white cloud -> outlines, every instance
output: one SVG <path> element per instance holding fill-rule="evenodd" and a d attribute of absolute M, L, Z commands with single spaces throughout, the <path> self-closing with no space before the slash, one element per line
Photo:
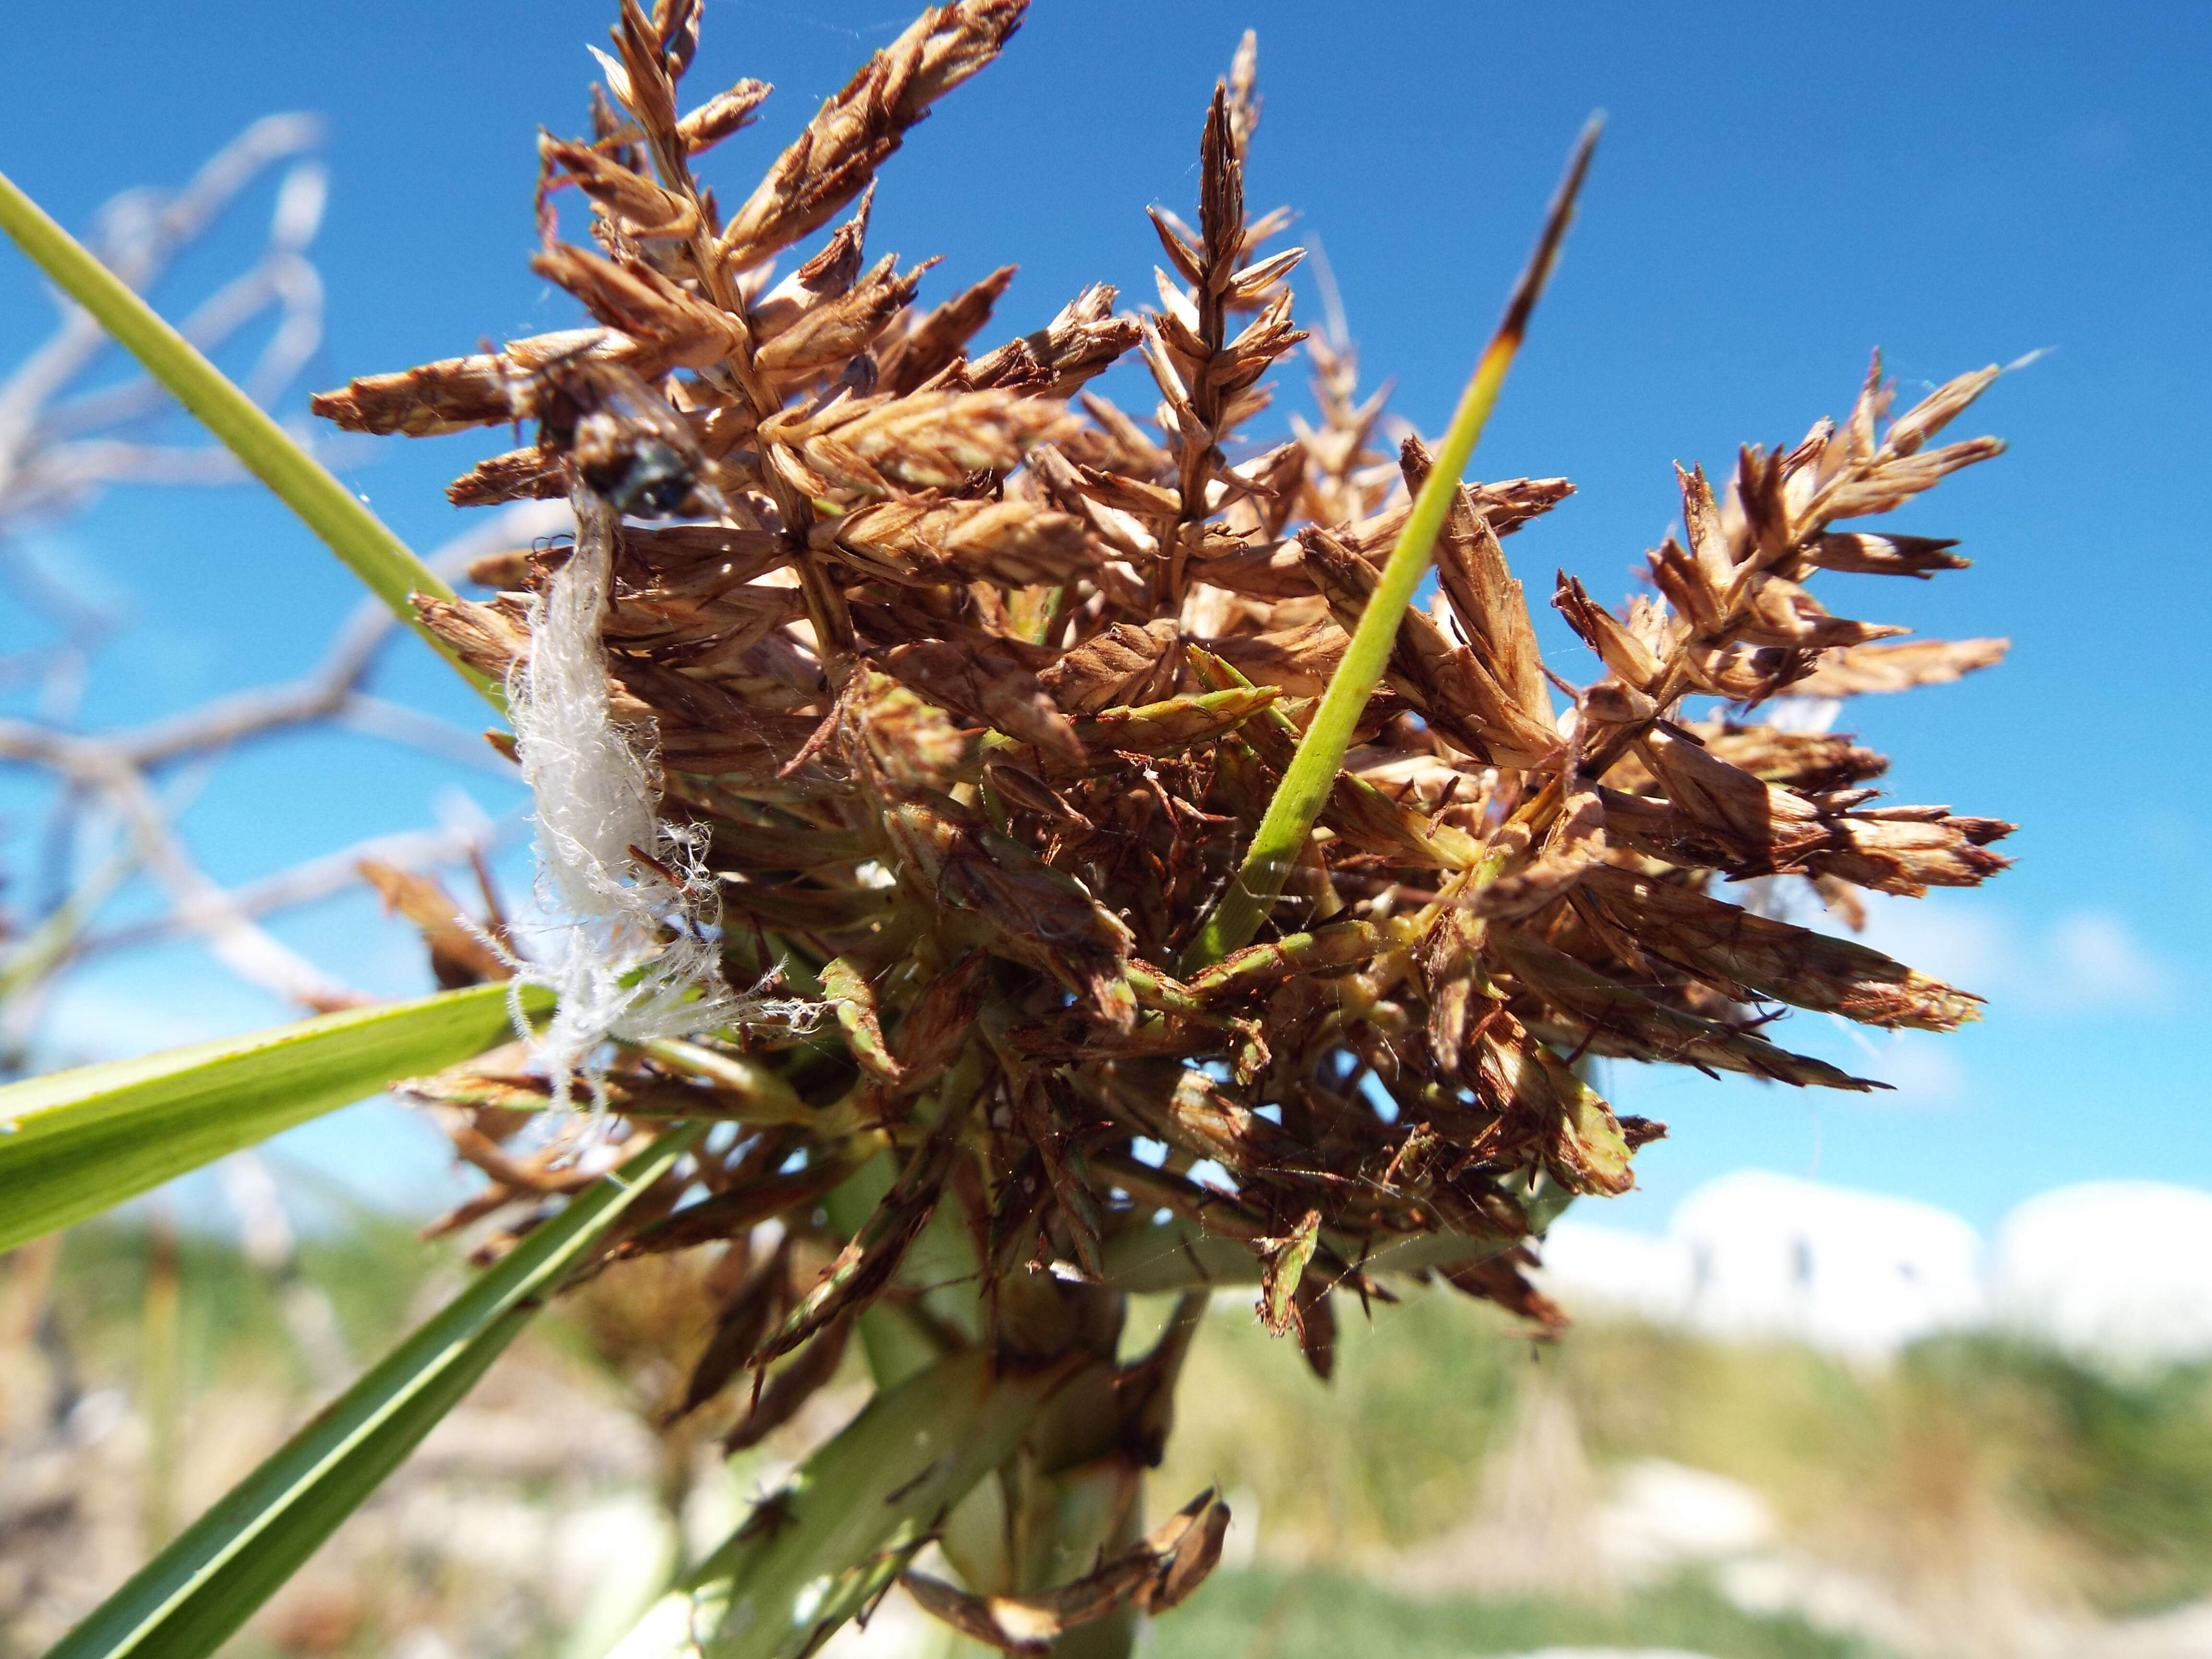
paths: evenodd
<path fill-rule="evenodd" d="M 2120 918 L 2106 911 L 2081 911 L 2063 917 L 2048 931 L 2051 965 L 2057 971 L 2050 989 L 2075 1006 L 2108 1006 L 2118 1004 L 2162 1001 L 2172 988 L 2170 972 L 2135 939 Z"/>
<path fill-rule="evenodd" d="M 2104 1012 L 2118 1007 L 2158 1007 L 2175 991 L 2176 971 L 2141 941 L 2122 916 L 2105 909 L 2080 909 L 2035 924 L 1984 896 L 1937 893 L 1920 901 L 1870 896 L 1864 942 L 1914 967 L 1990 1000 L 2046 1016 Z"/>
<path fill-rule="evenodd" d="M 1872 1097 L 1870 1103 L 1906 1108 L 1939 1108 L 1957 1104 L 1966 1093 L 1966 1071 L 1943 1038 L 1925 1034 L 1900 1032 L 1875 1054 L 1869 1069 L 1875 1079 L 1891 1085 L 1893 1091 Z"/>

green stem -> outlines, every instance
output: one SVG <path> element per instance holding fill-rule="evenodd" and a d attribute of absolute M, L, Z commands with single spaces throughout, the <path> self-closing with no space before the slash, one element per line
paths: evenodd
<path fill-rule="evenodd" d="M 72 237 L 4 174 L 0 174 L 0 227 L 63 289 L 96 320 L 309 527 L 394 615 L 423 638 L 495 707 L 505 707 L 501 687 L 462 661 L 418 617 L 410 599 L 414 592 L 450 600 L 454 592 L 326 469 L 135 292 Z"/>
<path fill-rule="evenodd" d="M 708 1659 L 799 1659 L 869 1601 L 934 1534 L 949 1509 L 1015 1449 L 1042 1402 L 1069 1375 L 1065 1365 L 1024 1374 L 998 1374 L 988 1353 L 972 1350 L 944 1360 L 874 1397 L 856 1419 L 807 1459 L 729 1540 L 690 1572 L 622 1646 L 625 1653 L 701 1652 Z M 676 1637 L 664 1646 L 651 1632 Z"/>
<path fill-rule="evenodd" d="M 1426 572 L 1462 474 L 1487 422 L 1556 258 L 1595 146 L 1601 123 L 1594 117 L 1579 140 L 1536 248 L 1509 301 L 1504 317 L 1468 381 L 1432 466 L 1340 665 L 1260 824 L 1238 874 L 1183 960 L 1188 974 L 1249 944 L 1273 907 L 1331 790 L 1360 716 L 1384 672 L 1406 611 Z"/>

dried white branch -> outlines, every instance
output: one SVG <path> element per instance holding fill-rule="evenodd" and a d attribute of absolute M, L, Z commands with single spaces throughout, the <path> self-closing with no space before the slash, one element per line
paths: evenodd
<path fill-rule="evenodd" d="M 137 766 L 152 769 L 193 754 L 228 747 L 246 738 L 319 719 L 345 717 L 362 730 L 383 726 L 377 734 L 453 757 L 463 752 L 453 738 L 465 738 L 471 762 L 487 751 L 479 738 L 419 714 L 410 721 L 377 714 L 394 706 L 378 702 L 374 709 L 355 709 L 351 704 L 374 702 L 358 694 L 382 647 L 396 634 L 396 623 L 380 601 L 364 599 L 341 627 L 318 668 L 298 682 L 233 694 L 173 717 L 109 738 Z M 441 575 L 459 574 L 477 556 L 564 529 L 570 520 L 562 502 L 528 501 L 507 507 L 437 550 L 427 562 Z"/>
<path fill-rule="evenodd" d="M 103 208 L 91 243 L 104 262 L 133 289 L 143 292 L 160 276 L 179 250 L 201 235 L 240 193 L 270 166 L 312 149 L 320 140 L 320 125 L 312 116 L 289 114 L 263 118 L 209 161 L 185 189 L 169 198 L 145 189 L 125 193 Z M 285 314 L 255 374 L 265 397 L 282 391 L 283 381 L 269 386 L 268 374 L 289 362 L 295 371 L 319 337 L 320 281 L 301 276 L 301 253 L 319 223 L 327 181 L 319 164 L 301 161 L 281 185 L 264 250 L 253 267 L 201 307 L 186 328 L 204 350 L 220 344 L 274 302 Z M 0 521 L 17 517 L 25 505 L 18 483 L 40 453 L 58 438 L 91 425 L 79 410 L 58 434 L 48 424 L 48 407 L 100 355 L 107 343 L 105 331 L 81 307 L 57 296 L 61 318 L 54 334 L 0 386 Z M 165 398 L 126 387 L 115 393 L 115 420 L 131 419 L 163 405 Z M 58 503 L 46 490 L 36 504 L 49 510 Z"/>
<path fill-rule="evenodd" d="M 0 724 L 0 757 L 28 760 L 61 772 L 94 796 L 125 824 L 149 875 L 165 890 L 183 927 L 204 936 L 213 953 L 240 978 L 286 999 L 323 1010 L 356 1006 L 368 999 L 300 957 L 238 911 L 223 889 L 202 870 L 179 840 L 144 773 L 109 742 L 46 732 L 11 721 Z"/>
<path fill-rule="evenodd" d="M 502 819 L 403 831 L 372 837 L 228 890 L 227 896 L 232 908 L 243 916 L 258 917 L 325 899 L 360 884 L 359 866 L 365 860 L 413 868 L 459 865 L 514 837 L 520 826 L 516 820 Z M 124 949 L 165 942 L 189 933 L 191 926 L 182 916 L 172 914 L 88 935 L 76 946 L 77 959 Z"/>
<path fill-rule="evenodd" d="M 49 338 L 0 384 L 0 572 L 25 607 L 45 618 L 58 638 L 6 663 L 9 678 L 35 677 L 42 713 L 57 719 L 75 711 L 88 678 L 90 650 L 117 625 L 108 610 L 53 580 L 7 544 L 9 527 L 84 506 L 113 483 L 205 485 L 229 483 L 243 475 L 227 451 L 204 443 L 167 444 L 146 441 L 130 428 L 172 407 L 167 394 L 143 376 L 60 401 L 106 355 L 107 334 L 80 306 L 57 293 L 58 323 Z M 184 189 L 171 195 L 145 188 L 123 193 L 101 210 L 88 241 L 106 264 L 134 290 L 149 290 L 182 250 L 208 230 L 243 191 L 269 168 L 288 161 L 261 252 L 248 270 L 229 281 L 184 321 L 184 332 L 204 350 L 214 352 L 274 308 L 278 320 L 245 380 L 252 396 L 266 404 L 280 396 L 322 339 L 322 283 L 305 254 L 319 225 L 327 196 L 327 173 L 304 155 L 320 142 L 319 123 L 303 114 L 264 117 L 211 158 Z"/>
<path fill-rule="evenodd" d="M 370 694 L 368 683 L 395 625 L 381 604 L 366 599 L 337 630 L 319 663 L 298 680 L 234 693 L 136 727 L 88 734 L 65 729 L 89 674 L 93 649 L 116 623 L 108 610 L 8 545 L 11 526 L 82 507 L 111 483 L 212 484 L 244 477 L 233 458 L 217 446 L 156 441 L 137 428 L 173 407 L 167 393 L 144 376 L 81 390 L 107 352 L 107 336 L 81 307 L 57 294 L 58 323 L 50 337 L 0 383 L 0 573 L 58 637 L 0 662 L 0 681 L 38 687 L 40 720 L 0 718 L 0 760 L 46 772 L 58 786 L 46 832 L 46 921 L 0 963 L 11 1026 L 58 972 L 90 954 L 182 936 L 198 936 L 240 978 L 318 1008 L 350 1005 L 362 995 L 269 934 L 256 919 L 330 895 L 355 881 L 362 856 L 405 863 L 445 863 L 477 854 L 498 833 L 483 820 L 380 837 L 227 890 L 204 871 L 176 828 L 178 791 L 155 783 L 179 767 L 207 766 L 245 742 L 318 724 L 343 727 L 458 763 L 507 770 L 476 733 Z M 311 154 L 322 136 L 313 118 L 279 114 L 253 124 L 177 191 L 131 191 L 104 207 L 88 240 L 104 262 L 135 290 L 149 291 L 174 261 L 270 168 L 283 168 L 260 252 L 179 323 L 185 337 L 211 353 L 274 319 L 242 385 L 264 404 L 283 393 L 322 341 L 323 284 L 307 255 L 327 205 L 328 174 Z M 526 502 L 482 521 L 431 560 L 441 574 L 458 574 L 477 556 L 555 532 L 568 522 L 559 502 Z M 96 918 L 117 887 L 142 872 L 169 901 L 162 915 L 96 933 Z"/>
<path fill-rule="evenodd" d="M 479 737 L 415 710 L 367 695 L 361 688 L 396 629 L 386 608 L 365 600 L 341 625 L 318 668 L 298 682 L 236 693 L 173 717 L 118 732 L 88 736 L 27 720 L 0 718 L 0 759 L 54 774 L 65 792 L 109 812 L 124 828 L 146 871 L 170 899 L 170 911 L 153 921 L 94 935 L 84 914 L 77 937 L 53 954 L 46 975 L 95 951 L 195 933 L 240 978 L 287 999 L 319 1008 L 352 1006 L 365 999 L 269 934 L 253 918 L 330 895 L 357 879 L 356 866 L 363 856 L 404 863 L 450 863 L 482 850 L 491 836 L 482 823 L 380 838 L 228 891 L 202 870 L 173 827 L 173 811 L 152 788 L 152 774 L 188 761 L 208 761 L 244 741 L 327 720 L 472 765 L 492 758 Z M 441 549 L 429 562 L 442 574 L 457 574 L 483 553 L 549 534 L 568 521 L 560 502 L 525 502 L 504 509 Z"/>

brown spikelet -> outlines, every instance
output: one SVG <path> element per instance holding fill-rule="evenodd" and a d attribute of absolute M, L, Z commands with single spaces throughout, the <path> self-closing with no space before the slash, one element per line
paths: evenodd
<path fill-rule="evenodd" d="M 1156 304 L 1133 316 L 1093 283 L 1037 327 L 990 344 L 1012 264 L 947 295 L 933 266 L 866 248 L 878 168 L 933 104 L 994 58 L 1023 16 L 1019 0 L 964 0 L 928 11 L 830 97 L 724 218 L 692 164 L 737 165 L 767 88 L 744 82 L 680 114 L 700 17 L 693 0 L 624 1 L 589 134 L 545 142 L 538 269 L 594 324 L 352 383 L 314 406 L 350 430 L 423 434 L 532 422 L 451 487 L 463 504 L 581 493 L 616 524 L 600 635 L 612 718 L 648 761 L 661 814 L 696 845 L 726 976 L 805 1008 L 671 1043 L 617 1044 L 605 1095 L 617 1138 L 688 1115 L 732 1125 L 621 1253 L 730 1252 L 679 1410 L 702 1411 L 749 1369 L 757 1382 L 730 1440 L 753 1443 L 826 1383 L 864 1311 L 895 1305 L 902 1336 L 1006 1368 L 1066 1365 L 1089 1470 L 1155 1459 L 1190 1326 L 1217 1280 L 1258 1285 L 1261 1317 L 1327 1374 L 1339 1291 L 1384 1298 L 1403 1248 L 1458 1289 L 1544 1325 L 1561 1317 L 1525 1274 L 1551 1195 L 1620 1194 L 1658 1125 L 1614 1112 L 1582 1062 L 1594 1056 L 1859 1092 L 1879 1086 L 1787 1045 L 1786 1008 L 1940 1031 L 1976 1017 L 1977 999 L 1853 941 L 1783 919 L 1995 876 L 2006 823 L 1879 797 L 1883 757 L 1825 724 L 1826 700 L 1953 680 L 2002 658 L 2002 640 L 1913 641 L 1887 612 L 1836 610 L 1836 574 L 1929 579 L 1966 568 L 1950 540 L 1887 533 L 1871 520 L 2002 446 L 1943 440 L 1993 374 L 1962 375 L 1895 420 L 1878 361 L 1848 410 L 1797 442 L 1651 477 L 1680 518 L 1646 560 L 1650 587 L 1620 609 L 1549 562 L 1541 519 L 1573 493 L 1562 477 L 1464 482 L 1437 538 L 1434 603 L 1408 606 L 1310 836 L 1249 945 L 1209 962 L 1191 944 L 1236 875 L 1364 614 L 1432 462 L 1426 443 L 1398 437 L 1337 319 L 1308 339 L 1301 250 L 1267 251 L 1288 216 L 1247 212 L 1246 168 L 1261 134 L 1256 42 L 1247 37 L 1196 125 L 1195 207 L 1127 221 L 1156 270 Z M 1009 1651 L 1042 1651 L 1073 1624 L 1179 1600 L 1212 1563 L 1226 1516 L 1208 1498 L 1134 1549 L 1109 1548 L 1056 1590 L 914 1583 L 941 1618 Z M 512 1139 L 555 1090 L 510 1056 L 410 1085 L 468 1121 L 456 1146 L 495 1183 L 479 1213 L 577 1189 L 558 1149 Z M 495 678 L 529 660 L 532 603 L 576 554 L 563 538 L 479 562 L 491 599 L 418 602 L 429 627 Z M 1139 1288 L 1196 1298 L 1149 1358 L 1122 1362 L 1120 1297 Z M 1595 678 L 1580 685 L 1544 659 L 1525 584 L 1545 579 Z M 453 975 L 491 971 L 427 890 L 389 884 Z M 1263 422 L 1278 366 L 1304 341 L 1315 380 L 1312 417 Z M 1132 354 L 1151 378 L 1150 409 L 1109 401 L 1095 377 Z M 764 1266 L 740 1240 L 769 1219 L 786 1230 Z M 1534 280 L 1516 292 L 1508 329 L 1528 324 Z"/>
<path fill-rule="evenodd" d="M 1093 284 L 1063 307 L 1041 331 L 1013 340 L 976 360 L 967 371 L 969 384 L 1065 398 L 1137 344 L 1142 332 L 1135 320 L 1112 313 L 1116 291 L 1110 284 Z"/>
<path fill-rule="evenodd" d="M 1951 642 L 1929 641 L 1863 647 L 1826 653 L 1813 673 L 1791 686 L 1799 696 L 1843 696 L 1870 692 L 1897 692 L 1914 686 L 1951 683 L 1972 672 L 1996 665 L 2006 655 L 2010 641 L 2000 639 L 1979 639 Z"/>
<path fill-rule="evenodd" d="M 687 155 L 699 155 L 756 121 L 758 108 L 772 91 L 767 83 L 745 78 L 681 117 L 677 128 Z"/>
<path fill-rule="evenodd" d="M 718 247 L 720 262 L 730 270 L 744 270 L 817 228 L 866 186 L 877 167 L 899 148 L 906 131 L 927 114 L 930 105 L 990 62 L 1019 24 L 1027 0 L 954 0 L 956 3 L 927 13 L 890 46 L 876 53 L 844 88 L 824 102 L 804 133 L 780 156 L 757 189 L 732 216 Z"/>
<path fill-rule="evenodd" d="M 915 391 L 958 361 L 970 339 L 989 321 L 996 304 L 1012 281 L 1017 268 L 1007 264 L 933 310 L 899 339 L 878 352 L 878 386 L 900 395 Z"/>

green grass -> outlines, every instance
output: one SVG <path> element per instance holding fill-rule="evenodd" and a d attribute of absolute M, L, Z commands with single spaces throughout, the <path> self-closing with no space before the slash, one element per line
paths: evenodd
<path fill-rule="evenodd" d="M 601 1243 L 615 1224 L 704 1136 L 705 1125 L 679 1124 L 629 1152 L 619 1165 L 573 1198 L 558 1215 L 537 1227 L 360 1376 L 90 1613 L 51 1652 L 51 1659 L 103 1659 L 125 1653 L 194 1658 L 211 1654 L 310 1558 L 473 1386 L 547 1298 Z"/>
<path fill-rule="evenodd" d="M 2042 1349 L 1986 1339 L 1952 1339 L 1923 1346 L 1909 1355 L 1899 1373 L 1903 1385 L 1972 1414 L 1987 1436 L 2016 1449 L 2012 1483 L 2016 1500 L 2051 1524 L 2062 1525 L 2110 1565 L 2099 1600 L 2112 1610 L 2135 1610 L 2212 1594 L 2212 1365 L 2175 1367 L 2124 1380 L 2102 1376 Z"/>
<path fill-rule="evenodd" d="M 1553 1645 L 1601 1645 L 1683 1649 L 1721 1659 L 1875 1659 L 1880 1650 L 1817 1631 L 1794 1619 L 1752 1617 L 1735 1608 L 1703 1582 L 1688 1578 L 1601 1607 L 1536 1600 L 1410 1599 L 1346 1574 L 1247 1571 L 1218 1573 L 1190 1602 L 1153 1626 L 1153 1659 L 1353 1659 L 1354 1656 L 1389 1656 L 1391 1659 L 1474 1659 L 1474 1656 L 1525 1653 Z"/>
<path fill-rule="evenodd" d="M 1980 1336 L 1923 1343 L 1888 1369 L 1856 1367 L 1797 1346 L 1717 1344 L 1681 1333 L 1591 1320 L 1555 1344 L 1531 1345 L 1492 1310 L 1437 1291 L 1363 1318 L 1354 1303 L 1342 1309 L 1336 1378 L 1324 1387 L 1242 1309 L 1218 1308 L 1192 1356 L 1156 1507 L 1212 1482 L 1257 1498 L 1264 1547 L 1351 1561 L 1412 1547 L 1468 1521 L 1476 1511 L 1486 1458 L 1498 1441 L 1525 1379 L 1546 1384 L 1567 1402 L 1601 1487 L 1609 1465 L 1660 1457 L 1739 1480 L 1765 1495 L 1791 1544 L 1887 1582 L 1984 1571 L 1994 1559 L 2026 1585 L 2057 1587 L 2109 1613 L 2147 1610 L 2212 1594 L 2212 1364 L 2174 1367 L 2138 1377 L 2112 1377 L 2056 1353 Z"/>

